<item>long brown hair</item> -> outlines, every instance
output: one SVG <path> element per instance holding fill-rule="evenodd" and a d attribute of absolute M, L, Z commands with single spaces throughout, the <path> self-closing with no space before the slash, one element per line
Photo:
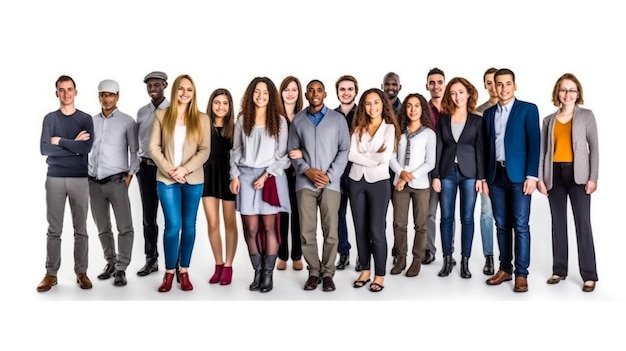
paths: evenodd
<path fill-rule="evenodd" d="M 453 84 L 459 83 L 463 85 L 466 89 L 468 94 L 467 107 L 467 113 L 475 113 L 475 110 L 478 98 L 478 94 L 477 90 L 467 79 L 460 77 L 454 77 L 449 81 L 447 85 L 441 102 L 442 112 L 452 115 L 456 111 L 457 107 L 452 99 L 450 92 Z"/>
<path fill-rule="evenodd" d="M 411 98 L 416 98 L 419 100 L 422 112 L 420 117 L 420 121 L 422 125 L 432 129 L 434 128 L 432 121 L 430 108 L 427 101 L 424 96 L 418 93 L 411 93 L 405 97 L 400 108 L 398 112 L 397 118 L 399 123 L 401 133 L 405 131 L 408 126 L 410 122 L 407 114 L 407 110 L 408 100 Z"/>
<path fill-rule="evenodd" d="M 266 131 L 268 135 L 277 139 L 280 132 L 281 120 L 281 114 L 282 110 L 280 106 L 279 94 L 273 82 L 268 77 L 255 77 L 249 84 L 241 100 L 241 108 L 238 115 L 239 117 L 243 118 L 243 122 L 242 129 L 246 136 L 250 135 L 255 124 L 256 110 L 256 106 L 253 100 L 254 92 L 258 83 L 266 83 L 269 93 L 269 98 L 266 115 Z"/>
<path fill-rule="evenodd" d="M 299 79 L 293 76 L 287 76 L 282 81 L 278 90 L 279 94 L 278 95 L 280 101 L 280 105 L 283 109 L 283 112 L 287 118 L 287 111 L 285 110 L 283 98 L 282 93 L 287 87 L 291 82 L 295 82 L 297 86 L 298 90 L 298 96 L 295 104 L 294 113 L 297 113 L 303 109 L 303 94 L 301 82 L 300 83 Z"/>
<path fill-rule="evenodd" d="M 228 139 L 232 139 L 234 132 L 234 110 L 233 101 L 231 93 L 227 89 L 223 88 L 218 88 L 212 92 L 209 99 L 206 112 L 210 119 L 211 123 L 211 130 L 213 133 L 216 129 L 215 126 L 215 122 L 216 116 L 212 109 L 212 105 L 215 98 L 222 95 L 226 96 L 229 106 L 228 112 L 224 118 L 223 126 L 221 132 L 221 136 Z"/>
<path fill-rule="evenodd" d="M 194 138 L 199 144 L 203 138 L 200 119 L 201 113 L 197 108 L 196 87 L 194 82 L 190 76 L 186 74 L 184 74 L 177 77 L 174 82 L 171 92 L 170 105 L 164 112 L 163 127 L 163 137 L 166 142 L 173 140 L 174 131 L 176 126 L 176 122 L 178 115 L 178 109 L 179 105 L 178 100 L 178 88 L 182 79 L 187 79 L 190 81 L 193 88 L 193 93 L 192 98 L 187 107 L 185 112 L 186 118 L 185 122 L 186 128 L 186 137 Z"/>
<path fill-rule="evenodd" d="M 363 134 L 367 129 L 370 122 L 370 117 L 365 110 L 365 98 L 371 93 L 377 94 L 381 100 L 383 105 L 382 118 L 385 123 L 394 125 L 395 135 L 394 150 L 401 136 L 401 131 L 393 109 L 388 100 L 384 96 L 382 90 L 375 88 L 365 90 L 361 96 L 353 119 L 352 126 L 353 134 L 357 133 L 360 141 Z"/>

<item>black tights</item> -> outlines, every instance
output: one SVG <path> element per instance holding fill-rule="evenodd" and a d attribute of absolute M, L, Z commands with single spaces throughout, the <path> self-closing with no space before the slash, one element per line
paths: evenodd
<path fill-rule="evenodd" d="M 242 215 L 243 226 L 245 239 L 248 249 L 250 255 L 254 255 L 260 253 L 261 249 L 261 245 L 260 241 L 259 234 L 264 236 L 265 247 L 264 254 L 267 255 L 277 255 L 279 243 L 278 245 L 276 226 L 277 216 L 275 213 L 270 215 Z"/>

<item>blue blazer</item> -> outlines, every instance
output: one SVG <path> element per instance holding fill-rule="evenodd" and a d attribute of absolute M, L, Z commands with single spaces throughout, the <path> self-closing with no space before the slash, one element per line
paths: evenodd
<path fill-rule="evenodd" d="M 510 181 L 514 183 L 523 183 L 528 176 L 537 178 L 540 154 L 540 132 L 538 107 L 534 104 L 515 99 L 511 109 L 506 127 L 504 140 L 506 171 Z M 498 105 L 496 104 L 485 111 L 483 115 L 484 119 L 484 142 L 486 170 L 486 179 L 489 184 L 494 182 L 496 170 L 495 137 L 496 139 L 494 121 Z"/>

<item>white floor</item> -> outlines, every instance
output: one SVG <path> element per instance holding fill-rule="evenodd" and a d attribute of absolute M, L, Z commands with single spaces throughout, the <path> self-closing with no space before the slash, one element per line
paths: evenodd
<path fill-rule="evenodd" d="M 120 329 L 131 336 L 137 331 L 155 329 L 148 341 L 138 338 L 136 344 L 177 345 L 181 328 L 193 330 L 193 338 L 205 341 L 217 334 L 225 335 L 244 345 L 254 345 L 255 341 L 248 338 L 242 328 L 257 330 L 256 324 L 265 324 L 265 329 L 285 330 L 302 336 L 303 349 L 323 348 L 323 344 L 315 343 L 309 345 L 303 340 L 334 334 L 342 338 L 336 342 L 357 348 L 360 344 L 354 340 L 364 338 L 374 345 L 387 348 L 405 340 L 416 344 L 448 342 L 467 346 L 465 337 L 482 345 L 489 336 L 515 339 L 526 334 L 513 329 L 517 325 L 553 339 L 563 324 L 585 330 L 587 323 L 578 319 L 624 308 L 624 285 L 612 252 L 616 252 L 607 235 L 596 235 L 596 248 L 600 280 L 594 293 L 582 293 L 573 232 L 570 241 L 570 276 L 557 286 L 544 283 L 551 273 L 551 248 L 548 200 L 538 194 L 534 194 L 531 220 L 532 246 L 528 293 L 514 293 L 512 282 L 487 287 L 482 270 L 484 261 L 477 221 L 470 267 L 473 278 L 460 279 L 458 265 L 448 278 L 437 277 L 442 261 L 440 251 L 434 264 L 423 266 L 419 277 L 409 278 L 403 275 L 386 275 L 384 292 L 372 293 L 367 288 L 355 289 L 351 284 L 359 275 L 354 270 L 356 252 L 352 223 L 349 227 L 353 247 L 350 267 L 335 274 L 336 292 L 302 290 L 308 272 L 291 270 L 291 261 L 286 271 L 274 271 L 274 290 L 268 293 L 250 292 L 248 287 L 253 275 L 244 241 L 240 239 L 234 265 L 233 283 L 228 286 L 210 285 L 207 281 L 213 271 L 214 262 L 206 234 L 206 223 L 201 208 L 198 217 L 196 242 L 190 272 L 194 290 L 186 293 L 176 284 L 170 293 L 156 292 L 163 275 L 163 255 L 160 259 L 160 272 L 139 278 L 135 273 L 144 263 L 141 218 L 138 190 L 133 182 L 131 193 L 136 235 L 132 262 L 127 272 L 127 287 L 114 287 L 111 280 L 100 281 L 96 278 L 105 264 L 93 222 L 89 217 L 90 249 L 89 274 L 95 286 L 90 290 L 80 290 L 75 282 L 73 271 L 71 224 L 68 210 L 66 216 L 62 267 L 58 274 L 59 284 L 47 293 L 37 293 L 35 287 L 44 274 L 45 244 L 45 207 L 41 204 L 32 204 L 37 210 L 30 227 L 40 229 L 28 233 L 30 242 L 26 274 L 19 276 L 16 298 L 28 309 L 35 307 L 32 314 L 16 314 L 16 320 L 30 316 L 22 321 L 28 325 L 37 322 L 52 335 L 81 331 L 87 335 L 99 335 L 102 327 Z M 69 329 L 58 326 L 48 329 L 55 316 L 69 316 Z M 393 241 L 392 210 L 390 205 L 387 234 L 390 249 Z M 602 223 L 594 223 L 595 233 L 607 233 Z M 159 337 L 159 331 L 171 331 L 165 340 Z M 39 311 L 46 311 L 51 318 L 41 320 Z M 458 262 L 460 236 L 457 232 L 457 248 L 455 256 Z M 569 335 L 570 340 L 581 346 L 575 335 Z M 321 324 L 311 329 L 311 320 Z M 384 343 L 379 337 L 378 330 L 384 333 Z M 355 334 L 345 334 L 342 330 L 354 330 Z M 33 337 L 32 343 L 46 342 Z M 95 347 L 104 347 L 92 339 Z M 392 265 L 390 258 L 387 264 L 389 272 Z M 497 255 L 497 244 L 494 239 L 494 249 Z M 428 339 L 431 333 L 437 338 Z"/>

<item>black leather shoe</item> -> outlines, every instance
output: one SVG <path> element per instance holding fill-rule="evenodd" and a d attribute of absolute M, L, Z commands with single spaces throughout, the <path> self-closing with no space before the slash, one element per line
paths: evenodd
<path fill-rule="evenodd" d="M 349 256 L 347 253 L 346 255 L 340 254 L 339 260 L 336 266 L 337 271 L 338 270 L 342 270 L 345 269 L 346 266 L 349 266 L 350 262 L 349 261 Z"/>
<path fill-rule="evenodd" d="M 335 291 L 336 288 L 334 283 L 332 277 L 326 277 L 322 278 L 322 287 L 325 292 Z"/>
<path fill-rule="evenodd" d="M 125 275 L 125 272 L 123 271 L 116 270 L 113 275 L 114 275 L 114 280 L 113 284 L 116 286 L 124 286 L 128 283 L 127 282 Z"/>
<path fill-rule="evenodd" d="M 423 264 L 427 265 L 435 261 L 435 255 L 430 250 L 426 250 L 425 253 L 422 263 Z"/>
<path fill-rule="evenodd" d="M 315 290 L 320 282 L 321 284 L 321 280 L 319 277 L 315 276 L 309 276 L 309 277 L 305 283 L 304 288 L 305 291 Z"/>
<path fill-rule="evenodd" d="M 488 276 L 494 275 L 494 262 L 493 257 L 492 255 L 489 255 L 485 256 L 485 266 L 484 264 L 483 273 L 486 275 L 490 275 Z"/>
<path fill-rule="evenodd" d="M 158 270 L 158 265 L 156 261 L 147 261 L 146 263 L 137 273 L 138 276 L 146 276 L 150 274 L 150 273 L 157 272 Z"/>
<path fill-rule="evenodd" d="M 103 280 L 109 279 L 113 274 L 115 271 L 115 266 L 112 264 L 110 264 L 108 263 L 101 274 L 97 276 L 98 279 Z"/>

